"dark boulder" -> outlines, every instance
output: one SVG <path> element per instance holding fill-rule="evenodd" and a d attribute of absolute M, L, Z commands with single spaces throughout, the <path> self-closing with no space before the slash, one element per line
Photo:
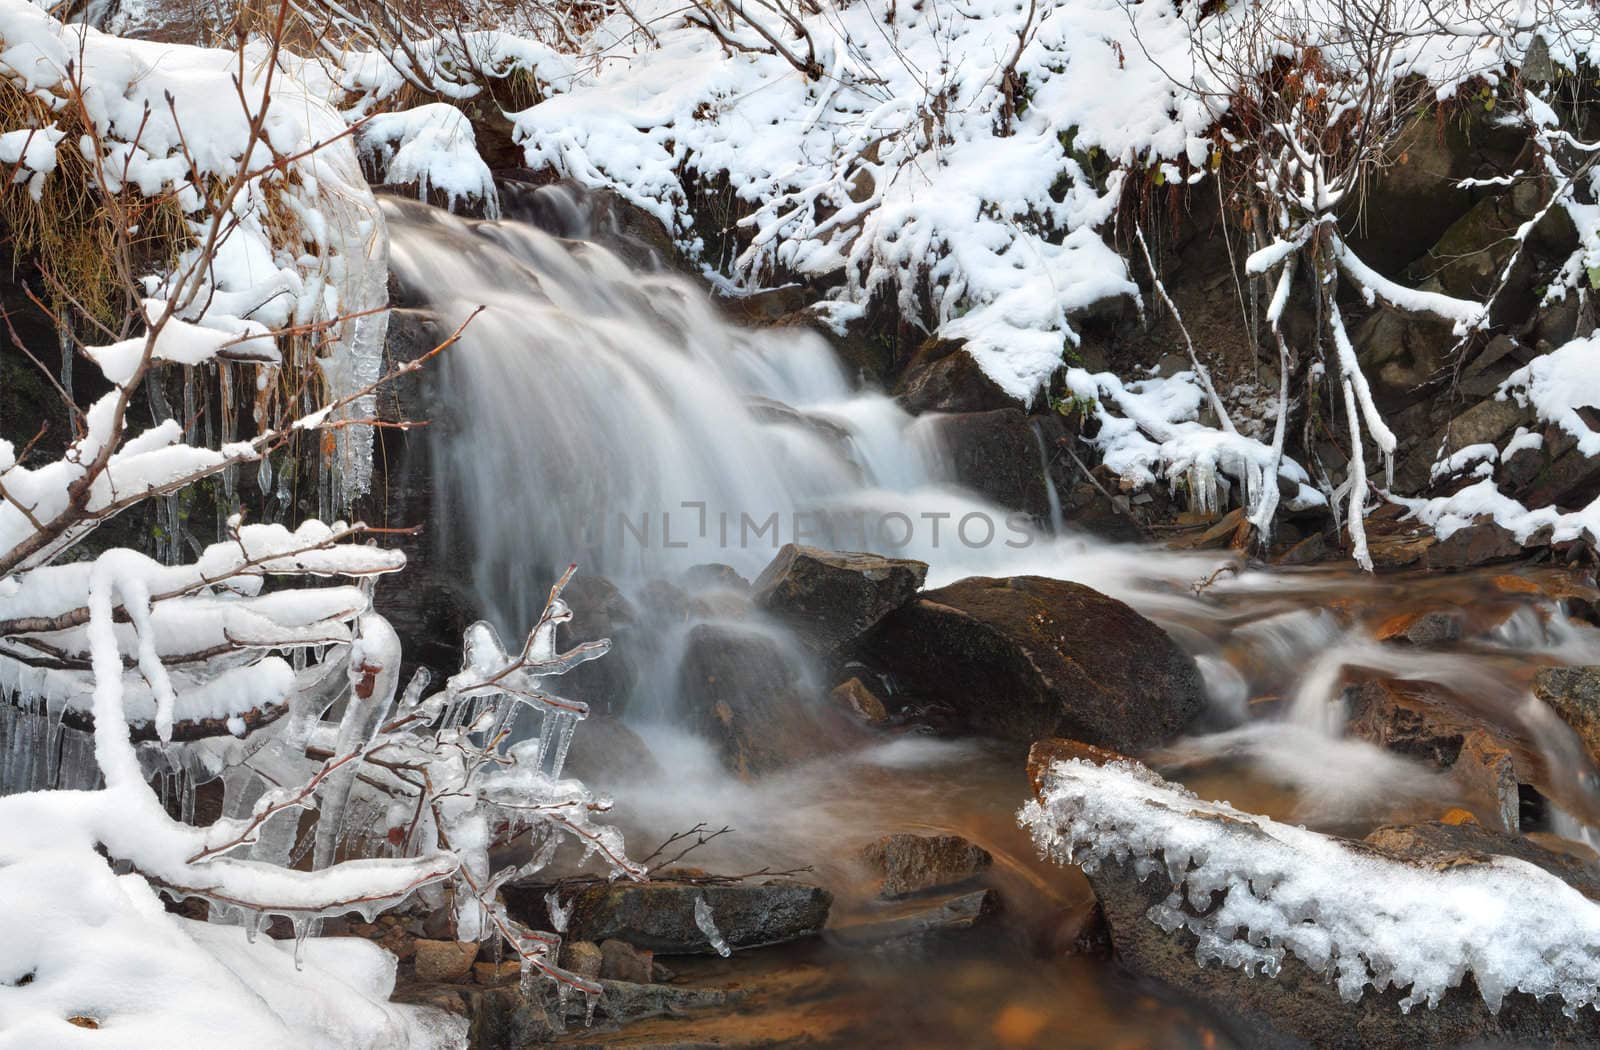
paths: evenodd
<path fill-rule="evenodd" d="M 1542 701 L 1550 706 L 1575 732 L 1592 758 L 1600 762 L 1600 666 L 1543 668 L 1535 676 L 1534 693 Z"/>
<path fill-rule="evenodd" d="M 931 423 L 949 477 L 1003 507 L 1043 518 L 1049 513 L 1049 490 L 1045 466 L 1049 457 L 1035 422 L 1018 407 L 963 413 L 932 418 Z M 1051 420 L 1051 426 L 1059 430 L 1059 420 Z M 1045 443 L 1046 447 L 1054 441 L 1053 433 Z M 995 527 L 1004 532 L 1000 522 Z"/>
<path fill-rule="evenodd" d="M 885 836 L 862 849 L 861 858 L 880 880 L 879 896 L 891 899 L 961 884 L 979 875 L 991 866 L 993 859 L 989 852 L 957 835 L 922 835 L 902 833 Z"/>
<path fill-rule="evenodd" d="M 1458 529 L 1428 548 L 1425 555 L 1427 567 L 1433 570 L 1457 571 L 1481 565 L 1524 557 L 1527 552 L 1524 546 L 1506 529 L 1489 519 L 1483 518 L 1472 524 Z"/>
<path fill-rule="evenodd" d="M 936 340 L 925 345 L 908 367 L 892 391 L 897 399 L 912 414 L 932 412 L 961 413 L 983 412 L 1018 407 L 1018 403 L 985 374 L 972 355 L 958 345 Z"/>
<path fill-rule="evenodd" d="M 688 727 L 711 741 L 727 768 L 745 777 L 771 772 L 825 753 L 834 734 L 849 730 L 845 714 L 825 708 L 802 687 L 801 657 L 777 633 L 721 624 L 700 624 L 690 628 L 679 673 L 678 689 L 688 708 Z"/>
<path fill-rule="evenodd" d="M 1227 1018 L 1227 1035 L 1243 1047 L 1312 1047 L 1348 1050 L 1418 1046 L 1593 1046 L 1600 1042 L 1600 1012 L 1580 1008 L 1569 1018 L 1558 999 L 1540 1000 L 1516 990 L 1508 991 L 1497 1013 L 1489 1011 L 1470 972 L 1434 1006 L 1400 1007 L 1407 990 L 1367 988 L 1356 1002 L 1343 999 L 1336 983 L 1289 951 L 1273 977 L 1229 966 L 1196 964 L 1197 937 L 1185 923 L 1165 930 L 1151 915 L 1174 903 L 1187 917 L 1207 914 L 1235 889 L 1197 895 L 1192 884 L 1178 896 L 1160 849 L 1154 863 L 1140 863 L 1130 856 L 1107 856 L 1084 869 L 1103 913 L 1119 964 L 1201 1000 Z M 1326 837 L 1353 855 L 1381 863 L 1429 867 L 1443 872 L 1490 863 L 1496 855 L 1518 856 L 1564 879 L 1569 868 L 1564 859 L 1512 838 L 1472 828 L 1429 825 L 1380 829 L 1362 843 Z M 1192 814 L 1197 836 L 1239 835 L 1280 864 L 1326 862 L 1325 853 L 1295 854 L 1295 840 L 1275 839 L 1271 829 L 1224 813 L 1205 811 Z M 1576 888 L 1585 893 L 1594 880 L 1585 874 Z M 1163 782 L 1145 770 L 1152 784 Z"/>
<path fill-rule="evenodd" d="M 926 577 L 928 565 L 918 561 L 888 558 L 871 554 L 836 552 L 787 543 L 752 586 L 755 603 L 795 630 L 804 643 L 820 654 L 831 654 L 867 631 L 885 616 L 913 599 Z"/>
<path fill-rule="evenodd" d="M 1028 576 L 1005 579 L 974 577 L 931 592 L 889 616 L 864 641 L 864 655 L 895 677 L 904 697 L 943 709 L 956 728 L 1026 745 L 1042 737 L 1063 736 L 1127 752 L 1165 743 L 1183 730 L 1204 707 L 1203 682 L 1195 663 L 1156 625 L 1123 603 L 1077 583 Z"/>
<path fill-rule="evenodd" d="M 557 626 L 557 643 L 559 651 L 599 639 L 611 639 L 613 646 L 603 659 L 589 661 L 546 684 L 562 696 L 588 703 L 595 714 L 616 716 L 622 714 L 639 678 L 638 645 L 632 644 L 638 632 L 638 614 L 633 605 L 611 581 L 601 576 L 580 574 L 574 576 L 563 593 L 563 598 L 572 610 L 572 620 Z"/>
<path fill-rule="evenodd" d="M 614 939 L 655 954 L 716 954 L 696 921 L 695 902 L 704 898 L 717 929 L 730 948 L 745 949 L 780 943 L 814 935 L 824 927 L 833 900 L 828 890 L 787 879 L 764 882 L 709 885 L 663 882 L 638 883 L 626 882 L 593 884 L 563 901 L 570 910 L 566 937 L 601 943 Z M 502 890 L 509 914 L 537 929 L 550 929 L 546 897 L 549 885 L 511 884 Z"/>

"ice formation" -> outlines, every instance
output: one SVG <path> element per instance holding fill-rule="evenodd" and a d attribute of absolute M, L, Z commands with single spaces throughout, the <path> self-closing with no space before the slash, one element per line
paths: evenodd
<path fill-rule="evenodd" d="M 1497 1012 L 1507 992 L 1558 997 L 1569 1011 L 1594 1006 L 1600 998 L 1600 906 L 1544 870 L 1505 856 L 1441 869 L 1409 864 L 1353 848 L 1335 839 L 1209 802 L 1129 761 L 1097 765 L 1072 759 L 1052 766 L 1039 799 L 1026 804 L 1018 816 L 1043 853 L 1092 873 L 1104 862 L 1129 863 L 1141 879 L 1162 871 L 1172 882 L 1173 893 L 1149 909 L 1148 919 L 1171 934 L 1184 927 L 1196 940 L 1195 961 L 1201 967 L 1213 962 L 1272 978 L 1290 954 L 1332 981 L 1346 1001 L 1358 1000 L 1368 988 L 1404 990 L 1401 1009 L 1435 1005 L 1470 972 L 1487 1006 Z"/>

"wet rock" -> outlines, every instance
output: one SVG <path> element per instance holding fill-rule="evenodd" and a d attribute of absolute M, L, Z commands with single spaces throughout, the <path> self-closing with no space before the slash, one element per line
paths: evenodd
<path fill-rule="evenodd" d="M 615 717 L 593 716 L 581 722 L 574 733 L 563 772 L 564 776 L 578 779 L 590 784 L 610 784 L 633 780 L 659 779 L 662 773 L 661 766 L 646 742 L 633 729 Z"/>
<path fill-rule="evenodd" d="M 1459 785 L 1474 796 L 1495 829 L 1513 832 L 1518 829 L 1520 784 L 1532 775 L 1522 769 L 1521 752 L 1497 730 L 1466 713 L 1422 683 L 1374 679 L 1346 690 L 1350 735 L 1451 773 Z"/>
<path fill-rule="evenodd" d="M 861 850 L 861 860 L 882 879 L 878 895 L 890 899 L 960 884 L 990 868 L 993 858 L 986 850 L 957 835 L 919 835 L 903 833 L 885 836 Z"/>
<path fill-rule="evenodd" d="M 1515 990 L 1506 995 L 1498 1013 L 1490 1013 L 1469 973 L 1459 986 L 1449 990 L 1435 1008 L 1400 1009 L 1404 992 L 1391 987 L 1380 993 L 1368 986 L 1359 1001 L 1344 1001 L 1335 983 L 1289 952 L 1276 975 L 1270 978 L 1231 967 L 1195 964 L 1196 937 L 1182 924 L 1169 934 L 1149 918 L 1150 910 L 1173 894 L 1172 883 L 1164 864 L 1138 869 L 1132 859 L 1107 858 L 1086 874 L 1103 911 L 1118 962 L 1132 972 L 1156 979 L 1209 1005 L 1212 1009 L 1237 1021 L 1228 1030 L 1238 1046 L 1255 1047 L 1311 1046 L 1336 1050 L 1420 1046 L 1591 1046 L 1600 1041 L 1600 1011 L 1580 1010 L 1573 1019 L 1564 1016 L 1558 1000 L 1542 1002 Z M 1439 825 L 1408 829 L 1384 829 L 1358 848 L 1384 859 L 1446 868 L 1490 862 L 1489 844 L 1517 850 L 1516 839 L 1469 826 Z M 1209 814 L 1204 819 L 1234 825 L 1240 835 L 1264 835 L 1257 825 Z M 1560 867 L 1560 859 L 1542 858 Z"/>
<path fill-rule="evenodd" d="M 469 1044 L 474 1050 L 517 1050 L 552 1039 L 559 1032 L 540 996 L 531 997 L 523 995 L 518 985 L 512 984 L 485 989 L 469 998 L 469 1014 L 471 1021 Z"/>
<path fill-rule="evenodd" d="M 795 629 L 802 639 L 818 653 L 831 653 L 863 634 L 888 614 L 913 598 L 926 578 L 927 564 L 919 561 L 886 558 L 876 555 L 827 551 L 819 548 L 786 544 L 753 584 L 753 597 L 756 604 Z"/>
<path fill-rule="evenodd" d="M 993 889 L 984 889 L 949 897 L 931 899 L 921 898 L 901 903 L 863 921 L 830 928 L 826 936 L 829 941 L 849 947 L 870 947 L 877 950 L 919 947 L 944 935 L 969 930 L 998 914 L 1001 909 L 1000 897 Z"/>
<path fill-rule="evenodd" d="M 609 980 L 601 980 L 604 992 L 597 1006 L 597 1015 L 619 1024 L 625 1024 L 651 1017 L 680 1014 L 689 1011 L 723 1007 L 742 998 L 742 992 L 713 988 L 680 987 Z M 580 997 L 569 1008 L 576 1007 L 575 1020 L 581 1020 L 583 1005 Z"/>
<path fill-rule="evenodd" d="M 933 340 L 918 353 L 893 389 L 893 395 L 912 414 L 932 412 L 955 413 L 983 412 L 1016 407 L 1018 403 L 989 378 L 966 350 L 947 341 Z"/>
<path fill-rule="evenodd" d="M 1432 570 L 1456 571 L 1497 561 L 1511 560 L 1526 555 L 1526 549 L 1510 532 L 1487 518 L 1481 518 L 1475 523 L 1457 530 L 1428 548 L 1424 557 L 1427 567 Z"/>
<path fill-rule="evenodd" d="M 573 612 L 572 620 L 557 626 L 557 648 L 564 650 L 578 644 L 609 637 L 614 644 L 604 659 L 590 661 L 561 676 L 556 688 L 561 695 L 588 703 L 594 715 L 620 715 L 638 682 L 640 671 L 636 656 L 637 646 L 629 644 L 637 633 L 638 612 L 615 584 L 604 577 L 580 572 L 569 583 L 562 596 Z"/>
<path fill-rule="evenodd" d="M 583 977 L 598 978 L 602 973 L 604 956 L 600 946 L 591 941 L 581 940 L 568 940 L 563 943 L 560 958 L 560 966 Z"/>
<path fill-rule="evenodd" d="M 1390 572 L 1414 566 L 1423 561 L 1431 547 L 1439 541 L 1431 534 L 1397 535 L 1372 538 L 1368 549 L 1376 572 Z"/>
<path fill-rule="evenodd" d="M 1327 543 L 1321 532 L 1315 532 L 1296 542 L 1275 559 L 1275 563 L 1282 566 L 1303 566 L 1317 563 L 1327 558 L 1329 553 Z"/>
<path fill-rule="evenodd" d="M 472 968 L 474 979 L 479 985 L 494 986 L 520 981 L 521 965 L 518 960 L 507 960 L 499 962 L 475 962 Z"/>
<path fill-rule="evenodd" d="M 814 935 L 825 925 L 833 895 L 818 887 L 788 880 L 771 880 L 766 882 L 707 886 L 670 882 L 598 884 L 583 889 L 567 903 L 572 908 L 567 935 L 576 940 L 603 942 L 614 938 L 658 954 L 715 954 L 695 921 L 694 902 L 704 898 L 725 941 L 737 950 L 786 942 Z M 537 928 L 549 928 L 544 896 L 549 886 L 512 884 L 502 890 L 511 915 Z"/>
<path fill-rule="evenodd" d="M 1462 637 L 1464 617 L 1459 609 L 1437 609 L 1412 611 L 1400 614 L 1379 625 L 1375 632 L 1377 640 L 1406 642 L 1421 647 L 1435 646 L 1458 641 Z"/>
<path fill-rule="evenodd" d="M 1494 856 L 1512 857 L 1543 869 L 1593 899 L 1600 900 L 1600 874 L 1578 857 L 1544 848 L 1525 836 L 1499 833 L 1474 822 L 1433 821 L 1414 825 L 1391 825 L 1378 828 L 1366 836 L 1364 841 L 1388 853 L 1439 868 L 1455 866 L 1465 863 L 1481 863 Z"/>
<path fill-rule="evenodd" d="M 834 688 L 830 693 L 830 699 L 869 725 L 881 725 L 887 721 L 888 716 L 882 700 L 858 677 L 852 677 Z"/>
<path fill-rule="evenodd" d="M 1128 752 L 1166 742 L 1183 729 L 1204 707 L 1203 683 L 1194 662 L 1156 625 L 1125 604 L 1079 584 L 1031 576 L 1002 579 L 976 577 L 930 592 L 889 616 L 863 642 L 864 655 L 892 674 L 905 694 L 924 704 L 937 705 L 952 727 L 1026 745 L 1042 737 L 1061 736 Z"/>
<path fill-rule="evenodd" d="M 744 592 L 750 590 L 751 583 L 729 565 L 718 563 L 707 563 L 692 566 L 682 574 L 682 584 L 692 592 L 717 589 Z"/>
<path fill-rule="evenodd" d="M 407 679 L 419 663 L 432 669 L 437 681 L 459 669 L 461 633 L 476 617 L 469 579 L 460 567 L 471 562 L 458 529 L 451 533 L 434 527 L 438 485 L 429 430 L 383 427 L 375 432 L 373 493 L 360 508 L 363 519 L 396 527 L 423 526 L 422 532 L 389 536 L 385 545 L 404 552 L 407 567 L 405 586 L 378 587 L 374 597 L 375 608 L 391 622 L 402 642 L 405 661 L 402 672 Z M 424 368 L 381 385 L 376 395 L 377 417 L 386 422 L 426 420 L 445 428 L 453 425 L 439 407 L 444 396 L 436 369 Z M 431 310 L 391 309 L 385 344 L 385 359 L 393 366 L 417 360 L 450 334 Z M 253 484 L 254 471 L 245 472 Z"/>
<path fill-rule="evenodd" d="M 1600 666 L 1542 668 L 1535 676 L 1534 693 L 1542 701 L 1547 704 L 1572 728 L 1592 757 L 1600 762 Z"/>
<path fill-rule="evenodd" d="M 1035 742 L 1030 748 L 1026 762 L 1027 773 L 1031 787 L 1036 794 L 1042 791 L 1045 778 L 1051 766 L 1056 762 L 1079 759 L 1098 766 L 1110 761 L 1125 759 L 1123 754 L 1064 738 L 1048 738 Z"/>
<path fill-rule="evenodd" d="M 472 974 L 472 968 L 478 952 L 478 945 L 474 942 L 466 942 L 420 939 L 415 942 L 415 969 L 418 980 L 434 982 L 453 982 L 467 979 Z"/>
<path fill-rule="evenodd" d="M 720 624 L 698 624 L 690 630 L 679 674 L 679 692 L 690 704 L 689 727 L 711 741 L 727 768 L 743 776 L 756 776 L 825 754 L 835 729 L 821 717 L 827 713 L 801 689 L 801 673 L 794 654 L 774 635 L 757 630 Z"/>
<path fill-rule="evenodd" d="M 653 952 L 639 949 L 624 941 L 616 939 L 609 939 L 599 944 L 602 960 L 600 976 L 606 979 L 644 984 L 652 984 Z"/>
<path fill-rule="evenodd" d="M 1047 457 L 1033 421 L 1018 407 L 964 413 L 935 417 L 932 425 L 950 478 L 1005 508 L 1042 518 L 1049 513 L 1049 491 L 1044 467 Z M 957 531 L 959 520 L 945 521 L 939 542 L 962 543 Z M 968 542 L 976 543 L 981 537 L 976 523 L 968 525 Z M 994 522 L 995 533 L 1004 538 L 1007 534 L 1004 522 Z M 1054 436 L 1045 442 L 1047 447 L 1053 444 Z"/>

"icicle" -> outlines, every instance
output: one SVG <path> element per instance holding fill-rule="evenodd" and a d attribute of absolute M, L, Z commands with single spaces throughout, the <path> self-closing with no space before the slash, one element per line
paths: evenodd
<path fill-rule="evenodd" d="M 732 950 L 722 935 L 715 922 L 712 909 L 703 894 L 696 897 L 694 905 L 695 924 L 706 937 L 709 944 L 718 954 L 725 958 L 731 956 Z"/>
<path fill-rule="evenodd" d="M 553 779 L 559 779 L 563 769 L 579 719 L 575 712 L 563 712 L 557 727 L 558 736 L 552 760 L 550 775 Z"/>
<path fill-rule="evenodd" d="M 567 930 L 571 912 L 571 906 L 563 907 L 557 890 L 553 889 L 547 893 L 545 898 L 551 926 L 554 931 L 564 934 Z"/>
<path fill-rule="evenodd" d="M 293 919 L 293 926 L 295 942 L 294 951 L 294 959 L 296 970 L 303 970 L 304 960 L 304 947 L 310 931 L 310 920 L 304 916 L 299 916 Z"/>
<path fill-rule="evenodd" d="M 600 995 L 585 990 L 586 1006 L 584 1023 L 585 1027 L 592 1027 Z"/>

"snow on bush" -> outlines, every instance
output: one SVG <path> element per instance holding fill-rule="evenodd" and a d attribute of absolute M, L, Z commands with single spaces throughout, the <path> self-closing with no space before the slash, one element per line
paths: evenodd
<path fill-rule="evenodd" d="M 169 266 L 150 274 L 130 274 L 177 319 L 238 335 L 293 331 L 325 339 L 327 352 L 318 362 L 336 399 L 377 379 L 385 326 L 387 236 L 381 214 L 361 172 L 345 119 L 314 92 L 281 69 L 276 50 L 257 40 L 235 52 L 126 40 L 75 24 L 64 24 L 25 0 L 0 0 L 0 75 L 56 119 L 0 129 L 0 159 L 15 165 L 14 177 L 38 199 L 45 180 L 67 177 L 57 162 L 60 150 L 80 151 L 91 167 L 92 192 L 108 203 L 124 193 L 176 203 L 187 227 Z M 370 428 L 350 425 L 334 433 L 343 497 L 364 493 L 370 478 Z M 370 402 L 349 405 L 351 417 L 371 416 Z M 85 134 L 66 138 L 58 123 L 82 126 Z"/>
<path fill-rule="evenodd" d="M 1118 761 L 1099 766 L 1073 759 L 1052 766 L 1039 799 L 1028 803 L 1018 815 L 1043 853 L 1093 874 L 1103 862 L 1131 863 L 1140 879 L 1163 871 L 1172 882 L 1173 893 L 1147 911 L 1149 920 L 1171 934 L 1183 927 L 1196 938 L 1195 964 L 1219 963 L 1253 974 L 1275 977 L 1289 953 L 1334 982 L 1345 1001 L 1358 1001 L 1367 988 L 1404 990 L 1401 1009 L 1435 1005 L 1470 972 L 1489 1008 L 1497 1012 L 1507 992 L 1559 997 L 1570 1011 L 1594 1005 L 1600 996 L 1600 906 L 1544 870 L 1518 860 L 1498 856 L 1477 864 L 1435 869 L 1389 859 L 1316 833 L 1206 801 L 1133 762 Z"/>

